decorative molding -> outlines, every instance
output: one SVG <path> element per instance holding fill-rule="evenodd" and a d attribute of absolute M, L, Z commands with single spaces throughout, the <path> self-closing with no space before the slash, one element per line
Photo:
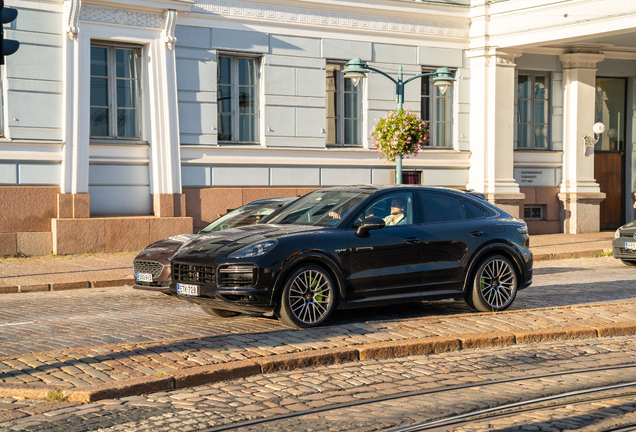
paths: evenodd
<path fill-rule="evenodd" d="M 479 49 L 468 53 L 471 67 L 491 65 L 489 66 L 499 66 L 516 67 L 515 58 L 521 56 L 521 52 L 504 52 L 494 48 L 485 50 Z"/>
<path fill-rule="evenodd" d="M 333 27 L 348 29 L 379 31 L 395 33 L 417 34 L 430 36 L 445 37 L 468 38 L 469 34 L 469 24 L 464 24 L 439 21 L 428 21 L 400 18 L 396 18 L 379 15 L 361 14 L 320 10 L 316 9 L 269 5 L 259 3 L 237 0 L 197 0 L 191 12 L 223 16 L 227 17 L 270 21 L 282 23 L 293 23 Z"/>
<path fill-rule="evenodd" d="M 66 30 L 68 36 L 70 40 L 75 40 L 79 32 L 79 20 L 81 8 L 81 0 L 70 0 L 66 2 L 66 7 L 65 11 L 67 15 L 66 18 L 67 25 Z"/>
<path fill-rule="evenodd" d="M 170 9 L 164 12 L 165 24 L 165 39 L 167 46 L 168 50 L 172 50 L 177 40 L 175 36 L 176 23 L 177 17 L 177 11 Z"/>
<path fill-rule="evenodd" d="M 596 64 L 604 59 L 605 55 L 598 53 L 569 53 L 565 54 L 561 54 L 560 59 L 564 70 L 569 69 L 596 69 Z"/>
<path fill-rule="evenodd" d="M 92 6 L 84 6 L 81 10 L 80 19 L 86 21 L 141 27 L 163 29 L 165 20 L 163 14 L 111 8 Z"/>

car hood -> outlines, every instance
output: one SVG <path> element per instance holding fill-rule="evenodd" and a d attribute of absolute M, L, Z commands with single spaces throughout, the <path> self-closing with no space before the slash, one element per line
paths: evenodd
<path fill-rule="evenodd" d="M 141 250 L 135 258 L 137 260 L 163 260 L 175 254 L 182 246 L 190 241 L 198 235 L 196 234 L 183 234 L 167 238 L 154 243 Z"/>
<path fill-rule="evenodd" d="M 631 231 L 635 231 L 636 229 L 636 220 L 634 220 L 624 225 L 619 228 L 622 232 L 624 230 Z"/>
<path fill-rule="evenodd" d="M 175 256 L 176 259 L 202 258 L 205 259 L 212 257 L 228 254 L 244 247 L 264 241 L 302 233 L 310 233 L 320 231 L 324 231 L 325 227 L 316 227 L 301 225 L 253 225 L 216 232 L 200 234 L 186 245 L 183 246 Z"/>

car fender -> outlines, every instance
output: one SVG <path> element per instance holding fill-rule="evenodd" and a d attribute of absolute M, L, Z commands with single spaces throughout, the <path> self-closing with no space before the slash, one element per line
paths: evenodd
<path fill-rule="evenodd" d="M 330 270 L 337 280 L 335 281 L 338 285 L 338 291 L 342 300 L 345 297 L 344 278 L 340 267 L 335 260 L 328 256 L 325 252 L 317 250 L 310 250 L 308 251 L 302 251 L 288 258 L 283 264 L 274 279 L 274 288 L 271 295 L 270 304 L 274 305 L 278 305 L 278 298 L 288 275 L 296 266 L 305 262 L 316 262 L 325 266 Z"/>
<path fill-rule="evenodd" d="M 512 245 L 498 241 L 494 241 L 489 243 L 484 244 L 481 248 L 476 251 L 470 259 L 470 263 L 464 276 L 464 280 L 463 291 L 466 292 L 469 282 L 469 278 L 476 267 L 483 257 L 490 254 L 496 253 L 501 251 L 505 252 L 513 257 L 514 263 L 522 277 L 524 266 L 522 261 L 520 258 L 520 252 Z"/>

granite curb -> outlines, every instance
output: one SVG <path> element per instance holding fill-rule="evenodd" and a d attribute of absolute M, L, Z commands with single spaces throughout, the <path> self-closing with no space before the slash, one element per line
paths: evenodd
<path fill-rule="evenodd" d="M 0 384 L 0 398 L 48 399 L 52 393 L 61 391 L 67 401 L 85 403 L 174 389 L 184 388 L 233 379 L 302 368 L 331 365 L 340 363 L 405 357 L 479 348 L 489 348 L 551 341 L 631 335 L 636 334 L 636 320 L 604 325 L 579 325 L 531 330 L 510 330 L 459 334 L 451 336 L 440 336 L 363 344 L 356 346 L 310 350 L 204 366 L 200 366 L 169 372 L 159 372 L 154 375 L 95 385 L 79 386 L 72 388 L 62 388 L 53 385 L 37 384 L 28 385 Z"/>
<path fill-rule="evenodd" d="M 132 286 L 136 283 L 134 278 L 122 278 L 118 279 L 68 282 L 45 284 L 22 285 L 6 286 L 0 286 L 0 293 L 26 293 L 37 292 L 60 291 L 83 289 L 88 289 L 112 287 Z"/>

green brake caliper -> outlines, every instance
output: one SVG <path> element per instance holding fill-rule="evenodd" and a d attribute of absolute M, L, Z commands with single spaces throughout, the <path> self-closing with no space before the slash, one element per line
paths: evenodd
<path fill-rule="evenodd" d="M 486 287 L 485 277 L 481 277 L 481 290 L 483 291 Z"/>
<path fill-rule="evenodd" d="M 315 297 L 316 301 L 320 301 L 319 302 L 323 300 L 323 296 L 318 294 L 322 292 L 322 288 L 320 288 L 317 290 L 317 294 Z M 314 279 L 311 284 L 312 289 L 315 288 L 318 283 L 318 279 Z"/>

